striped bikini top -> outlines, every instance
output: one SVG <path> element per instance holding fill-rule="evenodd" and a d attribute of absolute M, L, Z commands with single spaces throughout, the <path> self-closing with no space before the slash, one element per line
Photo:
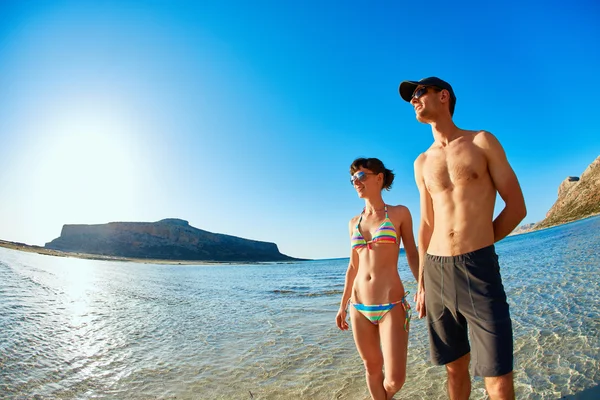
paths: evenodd
<path fill-rule="evenodd" d="M 367 242 L 361 233 L 359 228 L 364 212 L 364 208 L 361 214 L 353 233 L 351 240 L 352 249 L 357 249 L 365 247 L 369 249 L 372 248 L 371 244 L 376 242 L 396 244 L 398 243 L 398 239 L 396 230 L 388 215 L 387 204 L 385 207 L 385 219 L 377 229 L 374 234 L 371 241 Z"/>

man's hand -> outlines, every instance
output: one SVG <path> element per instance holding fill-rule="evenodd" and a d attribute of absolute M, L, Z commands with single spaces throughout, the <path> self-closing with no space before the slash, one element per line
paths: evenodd
<path fill-rule="evenodd" d="M 414 297 L 414 301 L 416 302 L 416 309 L 418 316 L 418 318 L 422 318 L 426 316 L 425 295 L 425 289 L 420 289 L 422 290 L 418 290 Z"/>
<path fill-rule="evenodd" d="M 336 323 L 339 329 L 343 331 L 348 329 L 349 327 L 347 322 L 346 321 L 346 309 L 342 307 L 341 307 L 338 312 L 336 316 Z"/>

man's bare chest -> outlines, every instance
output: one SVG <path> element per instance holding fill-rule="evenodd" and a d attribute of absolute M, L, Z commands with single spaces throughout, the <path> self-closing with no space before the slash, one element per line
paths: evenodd
<path fill-rule="evenodd" d="M 460 148 L 458 149 L 432 151 L 428 156 L 423 169 L 423 177 L 428 190 L 431 194 L 452 189 L 459 187 L 467 187 L 478 183 L 484 178 L 488 176 L 486 159 L 482 153 L 471 148 Z"/>

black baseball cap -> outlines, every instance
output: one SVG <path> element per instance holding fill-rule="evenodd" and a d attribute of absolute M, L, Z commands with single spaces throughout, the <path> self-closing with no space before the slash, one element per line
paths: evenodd
<path fill-rule="evenodd" d="M 402 81 L 399 87 L 399 91 L 400 95 L 405 101 L 410 102 L 413 94 L 415 90 L 418 86 L 430 86 L 448 90 L 453 101 L 456 102 L 456 97 L 452 88 L 450 84 L 437 77 L 427 77 L 429 78 L 424 78 L 418 81 Z"/>

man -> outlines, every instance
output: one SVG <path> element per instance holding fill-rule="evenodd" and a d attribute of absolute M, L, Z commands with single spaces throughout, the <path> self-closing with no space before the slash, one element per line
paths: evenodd
<path fill-rule="evenodd" d="M 417 311 L 420 317 L 427 316 L 432 362 L 446 366 L 448 377 L 448 391 L 450 399 L 468 399 L 471 389 L 469 370 L 470 361 L 474 375 L 485 377 L 485 385 L 491 399 L 514 399 L 512 326 L 507 302 L 499 271 L 498 259 L 493 244 L 508 235 L 526 215 L 526 209 L 520 185 L 498 140 L 489 132 L 464 130 L 457 127 L 452 119 L 457 98 L 450 84 L 438 78 L 431 77 L 416 81 L 403 81 L 399 88 L 400 96 L 413 106 L 418 121 L 431 125 L 434 141 L 430 148 L 417 158 L 414 164 L 416 182 L 419 188 L 421 216 L 418 239 L 420 258 L 417 298 Z M 496 192 L 505 201 L 505 207 L 497 217 L 493 219 Z M 472 337 L 469 344 L 468 331 Z"/>

